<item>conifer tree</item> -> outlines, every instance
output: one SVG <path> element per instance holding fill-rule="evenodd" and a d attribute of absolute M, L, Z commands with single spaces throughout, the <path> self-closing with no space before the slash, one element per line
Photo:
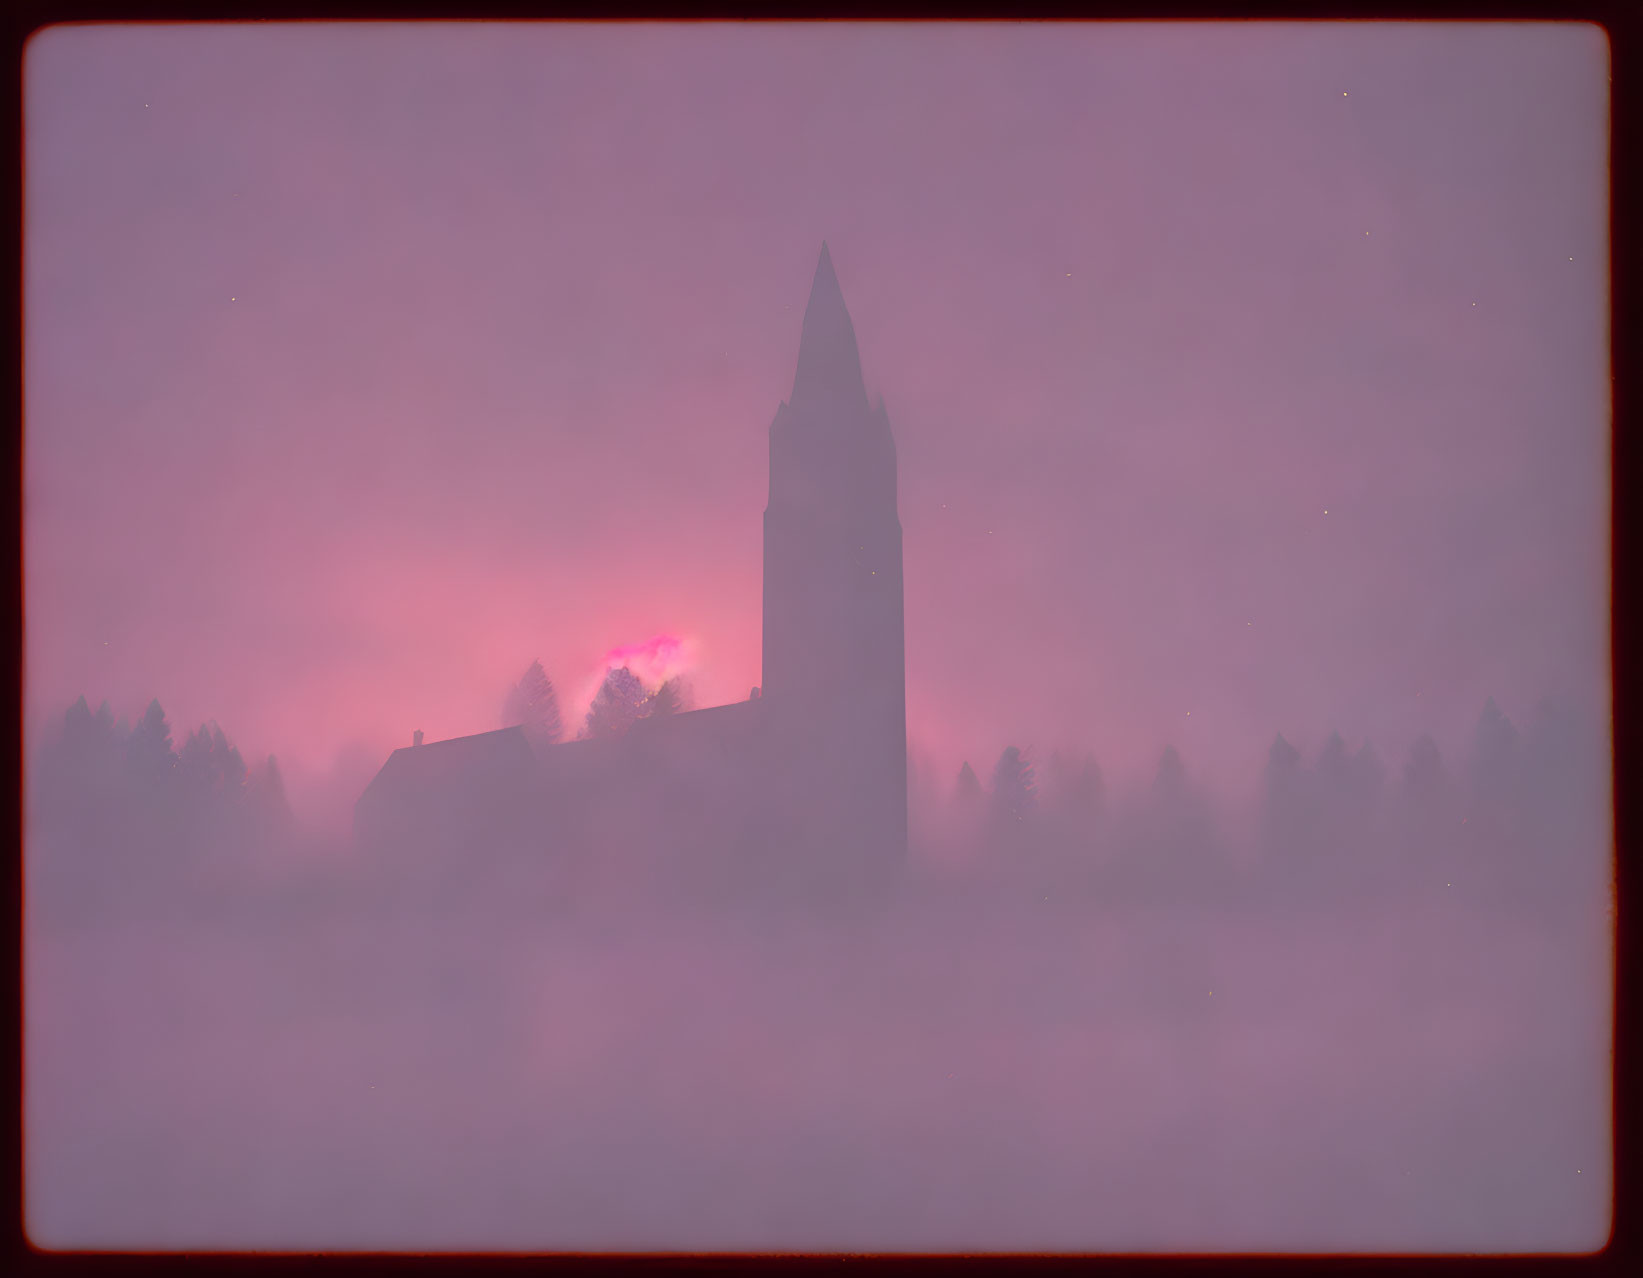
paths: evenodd
<path fill-rule="evenodd" d="M 1486 702 L 1475 728 L 1470 771 L 1474 794 L 1483 801 L 1502 802 L 1508 799 L 1517 781 L 1519 745 L 1517 730 L 1510 719 L 1501 713 L 1491 696 Z"/>
<path fill-rule="evenodd" d="M 647 694 L 639 678 L 624 666 L 608 672 L 593 701 L 585 721 L 584 736 L 594 739 L 613 739 L 621 736 L 643 715 Z"/>
<path fill-rule="evenodd" d="M 247 794 L 264 829 L 273 832 L 282 831 L 290 825 L 291 817 L 281 773 L 275 756 L 269 755 L 261 766 L 251 772 L 247 784 Z"/>
<path fill-rule="evenodd" d="M 676 675 L 664 681 L 647 700 L 644 706 L 644 714 L 648 717 L 660 717 L 682 712 L 685 708 L 685 695 L 680 677 Z"/>
<path fill-rule="evenodd" d="M 1002 753 L 994 769 L 992 803 L 995 820 L 1006 829 L 1017 828 L 1030 823 L 1036 811 L 1037 798 L 1034 771 L 1030 760 L 1023 751 L 1014 746 L 1008 746 Z"/>
<path fill-rule="evenodd" d="M 523 725 L 549 741 L 558 741 L 562 734 L 563 728 L 557 694 L 538 659 L 533 662 L 509 693 L 504 707 L 503 718 L 505 727 Z"/>
<path fill-rule="evenodd" d="M 1262 824 L 1266 843 L 1270 851 L 1283 855 L 1300 854 L 1311 835 L 1310 778 L 1302 767 L 1300 752 L 1278 732 L 1273 740 L 1263 774 Z"/>
<path fill-rule="evenodd" d="M 172 746 L 171 731 L 160 703 L 154 699 L 132 730 L 126 744 L 128 773 L 140 790 L 155 793 L 168 783 L 173 775 L 178 760 Z"/>
<path fill-rule="evenodd" d="M 1167 745 L 1161 755 L 1154 782 L 1155 790 L 1159 797 L 1167 801 L 1171 801 L 1184 797 L 1186 788 L 1185 768 L 1178 751 L 1171 745 Z"/>

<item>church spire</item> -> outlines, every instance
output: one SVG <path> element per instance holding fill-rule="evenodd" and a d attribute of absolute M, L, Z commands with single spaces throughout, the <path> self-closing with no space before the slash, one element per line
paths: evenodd
<path fill-rule="evenodd" d="M 823 243 L 804 317 L 796 375 L 791 401 L 794 406 L 843 407 L 866 410 L 867 400 L 855 335 L 827 245 Z"/>

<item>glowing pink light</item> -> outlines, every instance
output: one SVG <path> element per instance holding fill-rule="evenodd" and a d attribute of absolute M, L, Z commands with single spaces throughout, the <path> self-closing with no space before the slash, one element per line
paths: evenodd
<path fill-rule="evenodd" d="M 686 664 L 684 639 L 664 634 L 636 644 L 620 645 L 607 651 L 604 657 L 604 668 L 608 670 L 626 666 L 646 684 L 656 684 L 680 672 Z"/>

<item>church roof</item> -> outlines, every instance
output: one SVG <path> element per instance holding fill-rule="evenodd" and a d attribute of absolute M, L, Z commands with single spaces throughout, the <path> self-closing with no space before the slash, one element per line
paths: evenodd
<path fill-rule="evenodd" d="M 531 773 L 540 767 L 547 778 L 572 785 L 601 783 L 622 766 L 621 758 L 679 752 L 683 759 L 733 751 L 746 747 L 763 718 L 762 702 L 748 701 L 638 720 L 622 740 L 572 740 L 554 743 L 533 741 L 529 728 L 519 726 L 396 749 L 358 800 L 367 807 L 392 795 L 429 797 L 450 790 Z"/>
<path fill-rule="evenodd" d="M 361 803 L 390 791 L 403 791 L 430 786 L 446 786 L 455 781 L 477 781 L 509 771 L 525 771 L 535 762 L 536 754 L 523 727 L 515 727 L 401 748 L 394 751 L 362 795 Z"/>
<path fill-rule="evenodd" d="M 765 710 L 762 701 L 750 700 L 639 720 L 630 730 L 636 742 L 650 741 L 708 746 L 730 747 L 748 740 L 765 718 Z"/>

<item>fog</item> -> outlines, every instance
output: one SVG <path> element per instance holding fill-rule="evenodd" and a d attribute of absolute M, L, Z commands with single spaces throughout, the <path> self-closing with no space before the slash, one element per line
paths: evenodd
<path fill-rule="evenodd" d="M 31 960 L 28 1230 L 38 1245 L 127 1248 L 315 1248 L 523 1250 L 1584 1250 L 1603 1244 L 1609 1220 L 1605 949 L 1592 919 L 1574 933 L 1439 902 L 1391 915 L 1232 915 L 1212 910 L 1083 910 L 1041 901 L 1042 909 L 922 911 L 873 928 L 697 926 L 646 917 L 504 928 L 321 915 L 168 929 L 111 929 L 92 946 L 42 942 Z"/>
<path fill-rule="evenodd" d="M 1608 52 L 1583 26 L 295 26 L 53 28 L 30 44 L 26 76 L 25 1222 L 48 1250 L 1573 1252 L 1603 1247 L 1611 1225 L 1613 862 L 1604 217 Z"/>
<path fill-rule="evenodd" d="M 1608 706 L 1607 61 L 1601 31 L 1577 24 L 516 26 L 250 24 L 58 27 L 30 43 L 25 76 L 26 707 L 37 730 L 83 693 L 134 719 L 154 696 L 188 728 L 212 718 L 299 778 L 359 741 L 380 759 L 422 728 L 433 741 L 492 728 L 503 688 L 538 658 L 565 698 L 591 694 L 607 652 L 669 634 L 689 640 L 700 705 L 740 699 L 760 681 L 760 527 L 771 416 L 791 384 L 799 323 L 819 244 L 829 242 L 857 328 L 868 391 L 884 397 L 896 435 L 905 543 L 908 731 L 947 776 L 1009 743 L 1092 748 L 1112 775 L 1143 778 L 1166 743 L 1231 797 L 1253 785 L 1273 730 L 1315 750 L 1332 730 L 1398 756 L 1424 731 L 1459 740 L 1488 696 Z"/>
<path fill-rule="evenodd" d="M 63 847 L 43 805 L 30 848 L 26 1056 L 27 1222 L 38 1245 L 123 1249 L 1560 1251 L 1601 1247 L 1610 1223 L 1609 1075 L 1612 920 L 1602 773 L 1588 758 L 1563 783 L 1520 771 L 1507 804 L 1461 747 L 1433 797 L 1410 771 L 1374 792 L 1366 840 L 1314 803 L 1309 833 L 1290 838 L 1281 779 L 1319 780 L 1316 767 L 1274 765 L 1244 819 L 1161 784 L 1107 793 L 1074 818 L 1048 782 L 1019 823 L 997 775 L 975 795 L 923 792 L 906 867 L 890 887 L 846 900 L 776 899 L 719 877 L 693 891 L 654 871 L 656 851 L 602 839 L 614 813 L 583 836 L 521 853 L 417 839 L 387 846 L 329 843 L 243 810 L 229 845 L 208 834 L 134 846 L 129 818 L 104 843 L 83 833 Z M 101 892 L 59 879 L 62 866 L 94 858 Z M 1517 759 L 1543 758 L 1531 736 Z"/>

